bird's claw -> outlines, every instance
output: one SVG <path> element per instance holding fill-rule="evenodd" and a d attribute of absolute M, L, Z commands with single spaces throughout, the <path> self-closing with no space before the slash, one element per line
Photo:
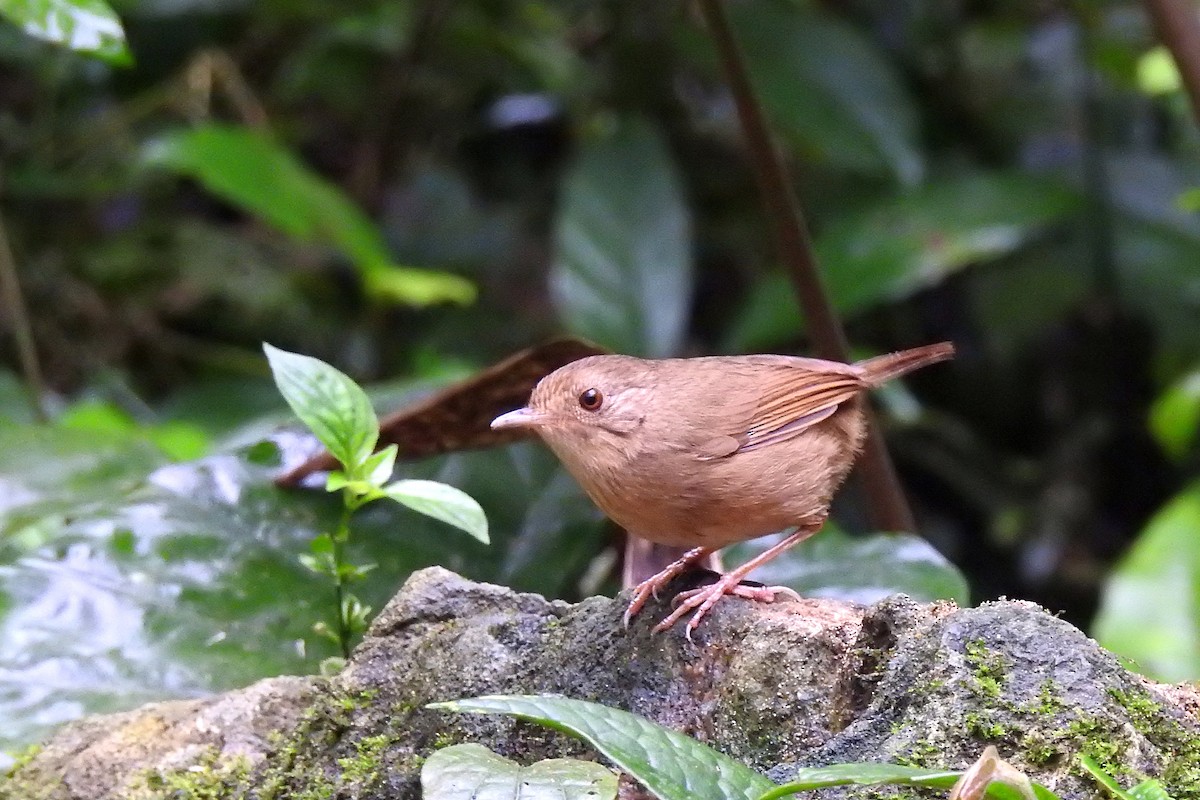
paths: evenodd
<path fill-rule="evenodd" d="M 766 603 L 775 602 L 779 593 L 797 601 L 801 600 L 800 595 L 790 588 L 781 586 L 750 586 L 743 584 L 736 578 L 726 576 L 715 584 L 681 592 L 672 600 L 676 608 L 653 628 L 653 632 L 660 633 L 668 630 L 686 615 L 695 610 L 685 627 L 685 638 L 692 643 L 692 633 L 704 617 L 723 596 L 730 595 Z"/>

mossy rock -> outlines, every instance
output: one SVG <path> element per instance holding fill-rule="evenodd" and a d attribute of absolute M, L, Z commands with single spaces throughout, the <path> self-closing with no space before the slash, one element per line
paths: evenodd
<path fill-rule="evenodd" d="M 1079 631 L 1030 604 L 1005 602 L 962 611 L 950 604 L 920 605 L 898 597 L 866 609 L 829 600 L 757 605 L 733 599 L 719 605 L 689 643 L 678 630 L 655 636 L 648 630 L 665 608 L 652 604 L 627 631 L 621 623 L 623 602 L 597 597 L 574 606 L 463 579 L 442 569 L 416 572 L 379 616 L 343 671 L 331 678 L 278 678 L 205 700 L 153 704 L 132 712 L 86 719 L 66 726 L 0 781 L 0 800 L 140 800 L 244 798 L 251 800 L 419 797 L 419 767 L 432 751 L 457 742 L 475 741 L 522 763 L 565 755 L 593 757 L 583 745 L 552 731 L 504 717 L 457 716 L 425 708 L 429 702 L 493 693 L 558 693 L 630 710 L 693 735 L 782 781 L 792 766 L 884 760 L 959 769 L 977 758 L 987 744 L 1066 798 L 1093 798 L 1096 788 L 1078 772 L 1076 756 L 1085 752 L 1130 781 L 1145 775 L 1160 777 L 1178 799 L 1200 797 L 1199 697 L 1188 688 L 1159 686 L 1133 675 Z"/>

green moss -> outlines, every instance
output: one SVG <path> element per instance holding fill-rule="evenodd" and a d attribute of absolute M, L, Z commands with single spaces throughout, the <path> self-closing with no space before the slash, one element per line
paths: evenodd
<path fill-rule="evenodd" d="M 1003 682 L 1008 665 L 1007 660 L 1002 654 L 990 651 L 983 639 L 976 639 L 966 643 L 965 654 L 967 662 L 972 667 L 972 676 L 980 693 L 989 698 L 999 699 L 1003 692 Z"/>
<path fill-rule="evenodd" d="M 37 774 L 27 778 L 21 774 L 23 770 L 42 750 L 41 745 L 36 744 L 28 747 L 16 756 L 15 762 L 0 779 L 0 800 L 48 800 L 56 795 L 61 785 L 60 777 Z"/>
<path fill-rule="evenodd" d="M 371 786 L 377 782 L 383 766 L 382 757 L 388 745 L 392 743 L 393 739 L 385 734 L 364 738 L 355 742 L 355 752 L 354 756 L 337 759 L 337 764 L 342 769 L 341 780 L 342 785 L 352 785 L 357 792 Z"/>
<path fill-rule="evenodd" d="M 1200 798 L 1200 735 L 1188 730 L 1176 719 L 1165 713 L 1162 707 L 1146 691 L 1135 689 L 1127 692 L 1112 687 L 1109 691 L 1109 696 L 1125 710 L 1134 729 L 1167 755 L 1161 778 L 1169 794 L 1180 799 Z"/>
<path fill-rule="evenodd" d="M 993 741 L 1002 739 L 1009 734 L 1010 729 L 995 719 L 993 714 L 986 710 L 981 712 L 968 712 L 964 718 L 964 724 L 967 732 L 975 738 L 987 741 Z"/>
<path fill-rule="evenodd" d="M 452 745 L 459 743 L 460 737 L 454 732 L 448 730 L 444 730 L 437 733 L 433 739 L 430 746 L 434 750 L 439 750 Z"/>
<path fill-rule="evenodd" d="M 1041 715 L 1052 715 L 1064 710 L 1065 706 L 1057 692 L 1055 683 L 1051 678 L 1047 678 L 1039 688 L 1038 702 L 1026 709 L 1031 713 Z"/>
<path fill-rule="evenodd" d="M 135 785 L 129 796 L 138 800 L 229 800 L 246 797 L 251 767 L 249 760 L 242 756 L 222 758 L 217 748 L 209 747 L 197 762 L 189 766 L 165 771 L 150 769 L 140 775 L 140 785 Z"/>
<path fill-rule="evenodd" d="M 927 740 L 917 740 L 907 752 L 898 754 L 893 760 L 898 764 L 922 768 L 931 768 L 937 765 L 938 758 L 942 753 L 942 748 Z"/>
<path fill-rule="evenodd" d="M 1089 717 L 1080 717 L 1070 722 L 1061 732 L 1064 737 L 1072 742 L 1076 751 L 1093 759 L 1110 775 L 1116 777 L 1131 776 L 1132 772 L 1121 759 L 1127 748 L 1127 744 L 1116 739 L 1113 735 L 1113 731 L 1109 730 L 1096 719 Z"/>
<path fill-rule="evenodd" d="M 21 769 L 35 758 L 42 750 L 42 745 L 35 743 L 27 747 L 15 756 L 14 762 L 5 773 L 3 777 L 6 779 L 12 779 Z"/>

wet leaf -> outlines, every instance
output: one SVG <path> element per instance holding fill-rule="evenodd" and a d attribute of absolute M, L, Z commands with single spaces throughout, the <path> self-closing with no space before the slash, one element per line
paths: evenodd
<path fill-rule="evenodd" d="M 688 736 L 662 727 L 634 714 L 594 703 L 557 696 L 491 696 L 431 704 L 431 708 L 470 713 L 500 713 L 549 726 L 582 739 L 622 770 L 638 780 L 658 798 L 669 800 L 756 798 L 773 788 L 774 784 L 764 776 Z"/>
<path fill-rule="evenodd" d="M 19 26 L 28 35 L 64 46 L 77 52 L 95 56 L 114 65 L 123 66 L 132 64 L 132 57 L 127 47 L 124 30 L 118 17 L 105 0 L 8 0 L 0 5 L 0 16 L 6 17 Z"/>
<path fill-rule="evenodd" d="M 1195 483 L 1178 495 L 1157 512 L 1116 567 L 1106 583 L 1092 633 L 1105 648 L 1132 660 L 1135 669 L 1161 681 L 1200 680 L 1200 536 L 1200 483 Z"/>
<path fill-rule="evenodd" d="M 788 550 L 753 572 L 750 577 L 765 584 L 789 586 L 803 596 L 833 598 L 866 604 L 874 603 L 892 594 L 903 593 L 921 601 L 948 599 L 965 606 L 970 600 L 969 588 L 963 575 L 927 541 L 913 534 L 874 534 L 863 537 L 850 537 L 828 522 L 820 533 Z M 723 551 L 730 567 L 743 563 L 778 541 L 777 535 L 738 544 Z"/>
<path fill-rule="evenodd" d="M 428 800 L 470 800 L 492 796 L 528 800 L 614 800 L 617 795 L 617 776 L 597 763 L 571 759 L 548 759 L 524 767 L 477 744 L 460 744 L 438 750 L 427 759 L 421 770 L 422 796 Z"/>
<path fill-rule="evenodd" d="M 692 296 L 691 221 L 676 168 L 660 134 L 647 123 L 626 118 L 604 135 L 587 140 L 566 176 L 554 232 L 555 259 L 549 279 L 557 313 L 569 329 L 618 352 L 657 358 L 677 353 L 685 331 Z"/>

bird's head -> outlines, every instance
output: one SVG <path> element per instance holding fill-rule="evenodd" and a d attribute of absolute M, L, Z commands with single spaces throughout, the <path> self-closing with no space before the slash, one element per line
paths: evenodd
<path fill-rule="evenodd" d="M 570 463 L 590 452 L 593 457 L 601 450 L 615 449 L 621 452 L 630 452 L 636 447 L 635 434 L 644 424 L 654 386 L 649 362 L 628 356 L 604 355 L 584 358 L 561 367 L 541 380 L 534 389 L 526 406 L 499 416 L 491 424 L 492 429 L 527 428 L 539 434 L 563 460 Z"/>

